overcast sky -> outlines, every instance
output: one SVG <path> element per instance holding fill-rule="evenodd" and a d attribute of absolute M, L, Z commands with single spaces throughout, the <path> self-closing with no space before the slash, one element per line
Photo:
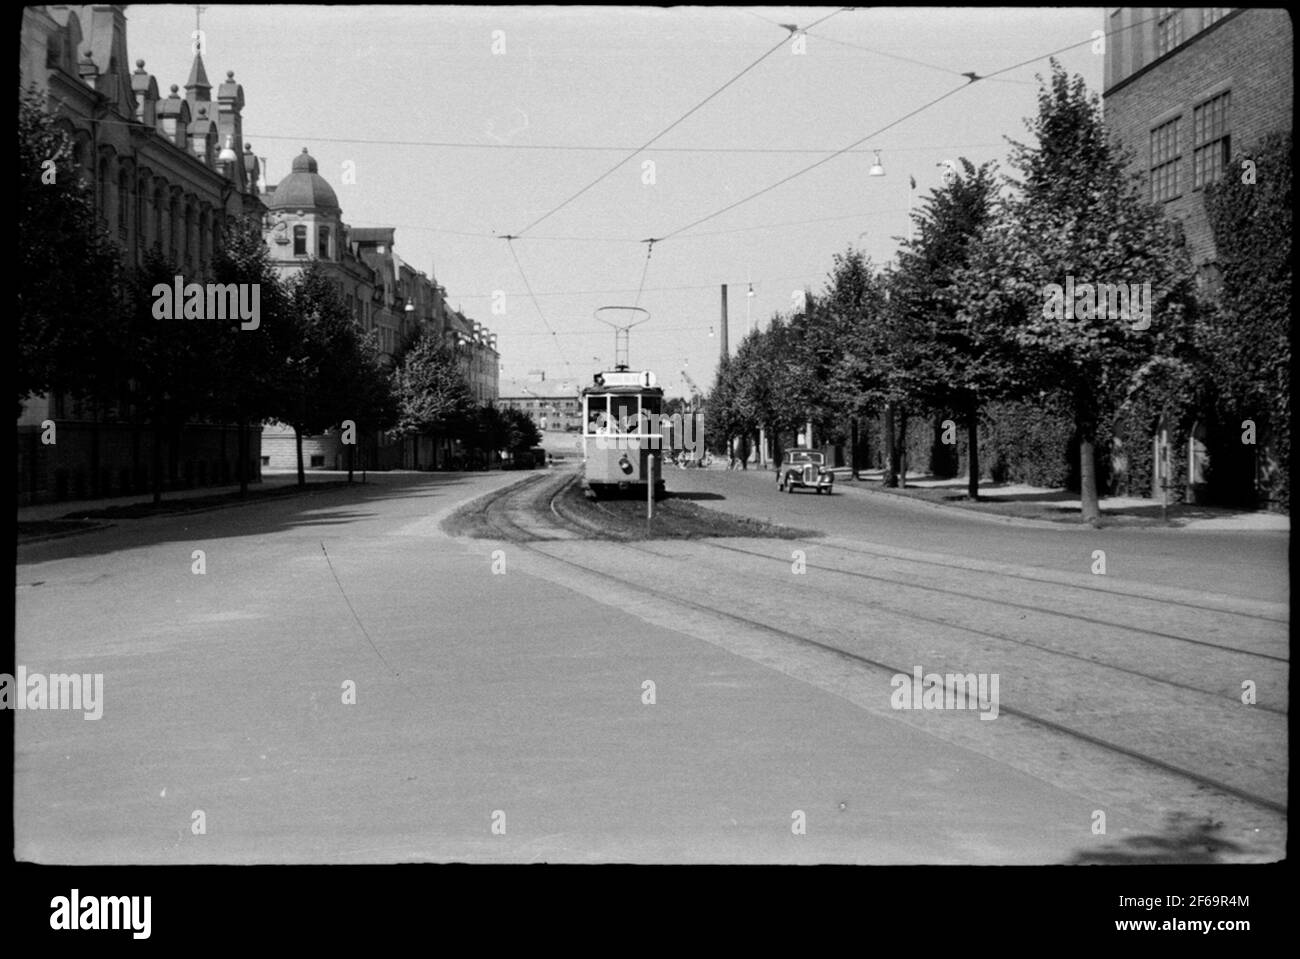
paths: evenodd
<path fill-rule="evenodd" d="M 613 359 L 613 332 L 592 318 L 595 307 L 637 303 L 652 314 L 631 334 L 631 366 L 654 369 L 671 394 L 683 392 L 682 369 L 707 391 L 718 355 L 719 285 L 729 282 L 732 351 L 751 322 L 763 325 L 805 285 L 821 290 L 835 252 L 857 245 L 879 264 L 890 260 L 908 227 L 909 176 L 916 177 L 918 202 L 940 183 L 945 159 L 1006 160 L 1005 136 L 1024 139 L 1024 118 L 1036 112 L 1036 74 L 1048 72 L 1047 54 L 1077 43 L 1057 58 L 1100 93 L 1103 61 L 1088 41 L 1105 24 L 1102 8 L 867 8 L 837 13 L 811 29 L 799 54 L 782 23 L 807 27 L 837 7 L 625 8 L 207 6 L 202 11 L 208 78 L 215 88 L 232 69 L 245 91 L 244 131 L 274 184 L 288 174 L 293 157 L 306 146 L 337 193 L 350 226 L 395 226 L 397 254 L 447 287 L 451 303 L 498 333 L 504 377 L 520 377 L 535 369 L 585 382 Z M 160 5 L 127 7 L 129 58 L 143 58 L 162 89 L 187 81 L 196 8 Z M 778 43 L 782 46 L 652 145 L 559 211 L 530 226 L 713 93 Z M 734 209 L 685 228 L 865 137 L 862 145 Z M 972 84 L 909 118 L 904 117 L 964 83 L 966 70 L 984 76 L 1031 59 L 1025 66 Z M 866 177 L 877 150 L 886 176 Z M 663 237 L 646 266 L 646 237 Z M 522 275 L 502 234 L 514 234 Z M 494 314 L 492 293 L 505 292 L 504 313 Z M 343 182 L 347 162 L 355 168 L 355 183 Z"/>

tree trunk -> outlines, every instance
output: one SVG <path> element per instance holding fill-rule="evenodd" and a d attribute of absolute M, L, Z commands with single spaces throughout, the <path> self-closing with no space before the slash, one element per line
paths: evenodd
<path fill-rule="evenodd" d="M 1100 514 L 1095 465 L 1094 438 L 1090 435 L 1092 431 L 1080 428 L 1080 473 L 1081 517 L 1083 522 L 1095 526 L 1100 524 Z"/>
<path fill-rule="evenodd" d="M 240 497 L 247 496 L 248 486 L 250 436 L 250 426 L 246 420 L 241 420 L 239 424 L 237 460 L 237 466 L 239 477 Z"/>
<path fill-rule="evenodd" d="M 356 446 L 356 437 L 354 434 L 353 443 L 348 444 L 348 484 L 353 483 L 353 476 L 355 456 Z"/>
<path fill-rule="evenodd" d="M 299 486 L 305 486 L 305 476 L 302 443 L 302 434 L 298 427 L 295 427 L 295 438 L 297 465 L 297 481 Z"/>
<path fill-rule="evenodd" d="M 899 433 L 896 445 L 899 472 L 898 487 L 906 489 L 906 475 L 908 466 L 907 457 L 908 447 L 907 440 L 908 414 L 905 407 L 901 407 L 898 414 L 899 424 Z"/>
<path fill-rule="evenodd" d="M 978 437 L 978 415 L 979 405 L 977 400 L 972 400 L 968 410 L 968 495 L 971 500 L 979 500 L 979 483 L 980 471 Z"/>
<path fill-rule="evenodd" d="M 162 471 L 163 467 L 162 440 L 164 429 L 160 421 L 155 420 L 153 431 L 153 436 L 151 456 L 152 461 L 151 480 L 154 504 L 160 503 L 162 496 Z"/>
<path fill-rule="evenodd" d="M 857 417 L 851 418 L 850 429 L 851 440 L 850 445 L 850 463 L 851 479 L 855 481 L 859 480 L 858 469 L 858 458 L 859 430 Z"/>
<path fill-rule="evenodd" d="M 884 415 L 884 430 L 886 445 L 886 458 L 883 485 L 890 488 L 898 486 L 897 469 L 897 454 L 894 430 L 894 404 L 891 402 L 886 404 Z"/>
<path fill-rule="evenodd" d="M 101 441 L 100 404 L 98 398 L 92 400 L 93 420 L 91 458 L 91 482 L 90 486 L 92 498 L 98 498 L 104 495 L 101 482 L 101 454 L 100 449 Z"/>

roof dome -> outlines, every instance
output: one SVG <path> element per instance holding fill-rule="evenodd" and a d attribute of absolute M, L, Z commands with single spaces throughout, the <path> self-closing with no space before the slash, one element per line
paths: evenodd
<path fill-rule="evenodd" d="M 318 174 L 317 162 L 304 147 L 301 154 L 294 159 L 291 173 L 280 182 L 271 197 L 268 208 L 273 210 L 291 208 L 301 209 L 318 208 L 339 209 L 337 196 L 325 179 Z"/>

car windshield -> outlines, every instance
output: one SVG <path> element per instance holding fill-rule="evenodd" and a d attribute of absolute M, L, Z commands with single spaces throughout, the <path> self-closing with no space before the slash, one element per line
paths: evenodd
<path fill-rule="evenodd" d="M 789 453 L 787 458 L 788 462 L 794 465 L 801 465 L 810 463 L 820 465 L 823 461 L 822 453 L 804 452 Z"/>

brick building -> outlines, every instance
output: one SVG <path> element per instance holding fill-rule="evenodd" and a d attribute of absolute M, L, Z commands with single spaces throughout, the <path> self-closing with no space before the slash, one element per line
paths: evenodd
<path fill-rule="evenodd" d="M 176 84 L 165 97 L 140 58 L 130 73 L 124 5 L 54 5 L 23 8 L 19 81 L 47 95 L 50 112 L 71 136 L 75 161 L 93 192 L 101 224 L 119 247 L 123 268 L 136 267 L 151 248 L 168 256 L 187 277 L 201 283 L 210 281 L 212 261 L 227 217 L 263 214 L 257 183 L 258 161 L 246 147 L 241 153 L 244 92 L 231 70 L 213 94 L 201 54 L 196 53 L 183 96 Z M 152 432 L 126 403 L 84 406 L 61 394 L 29 398 L 18 420 L 18 503 L 140 492 L 151 488 Z M 188 424 L 163 452 L 167 486 L 192 486 L 235 481 L 237 466 L 237 427 L 216 423 Z M 40 443 L 42 421 L 57 424 L 57 443 Z M 252 437 L 253 480 L 257 480 L 257 436 Z"/>
<path fill-rule="evenodd" d="M 1181 226 L 1203 294 L 1213 296 L 1222 277 L 1204 203 L 1204 187 L 1223 176 L 1240 176 L 1242 171 L 1230 168 L 1232 157 L 1253 150 L 1267 134 L 1291 130 L 1293 102 L 1292 18 L 1285 9 L 1201 8 L 1106 8 L 1104 99 L 1106 124 L 1117 141 L 1132 154 L 1132 165 L 1141 175 L 1150 200 Z M 1195 502 L 1213 498 L 1208 433 L 1201 423 L 1195 424 L 1186 450 L 1169 451 L 1167 424 L 1155 424 L 1152 495 L 1161 496 L 1168 456 L 1186 456 L 1188 500 Z M 1229 476 L 1235 486 L 1258 487 L 1261 471 L 1273 468 L 1267 446 L 1244 448 L 1238 443 L 1220 447 L 1242 462 L 1216 463 L 1217 483 Z"/>

